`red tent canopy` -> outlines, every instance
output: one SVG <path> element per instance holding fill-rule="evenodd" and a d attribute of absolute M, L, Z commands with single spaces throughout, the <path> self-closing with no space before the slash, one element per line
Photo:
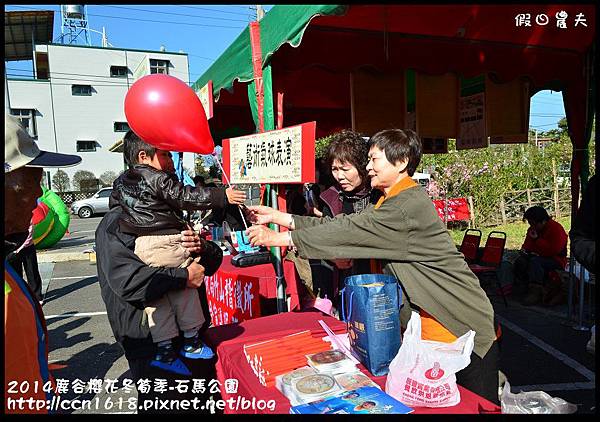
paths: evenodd
<path fill-rule="evenodd" d="M 572 194 L 574 199 L 579 197 L 578 177 L 587 149 L 593 112 L 592 90 L 595 85 L 592 78 L 595 31 L 595 5 L 554 5 L 349 5 L 343 14 L 320 15 L 316 13 L 306 20 L 304 33 L 298 46 L 294 47 L 285 39 L 272 51 L 263 53 L 263 65 L 272 65 L 273 92 L 284 92 L 284 124 L 288 126 L 312 120 L 317 120 L 317 136 L 323 136 L 337 129 L 351 127 L 349 72 L 362 67 L 371 67 L 384 72 L 396 69 L 412 69 L 429 74 L 441 74 L 452 72 L 464 77 L 488 74 L 498 82 L 507 82 L 524 76 L 531 82 L 531 95 L 544 88 L 563 92 L 570 135 L 574 145 Z M 248 103 L 247 83 L 234 82 L 233 92 L 221 91 L 211 125 L 216 138 L 236 127 L 239 133 L 251 133 L 255 130 Z M 275 20 L 295 19 L 293 9 L 301 6 L 275 6 L 261 22 L 261 32 L 278 30 L 283 33 Z M 557 13 L 567 13 L 566 28 L 557 27 Z M 529 18 L 529 26 L 516 26 L 519 14 Z M 545 16 L 549 22 L 542 26 Z M 584 161 L 584 174 L 588 165 Z"/>

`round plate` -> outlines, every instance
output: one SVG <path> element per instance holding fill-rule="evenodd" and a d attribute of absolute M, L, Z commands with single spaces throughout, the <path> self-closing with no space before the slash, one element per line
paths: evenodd
<path fill-rule="evenodd" d="M 341 374 L 336 377 L 339 385 L 343 388 L 349 390 L 353 390 L 365 386 L 372 386 L 372 382 L 369 377 L 361 373 L 352 373 L 348 374 Z"/>
<path fill-rule="evenodd" d="M 296 382 L 295 386 L 298 391 L 303 394 L 314 395 L 319 395 L 325 393 L 330 390 L 334 388 L 335 384 L 335 380 L 330 376 L 323 374 L 316 374 L 302 377 Z"/>
<path fill-rule="evenodd" d="M 317 364 L 329 364 L 338 362 L 343 360 L 346 358 L 344 353 L 336 350 L 329 350 L 331 351 L 326 351 L 318 353 L 310 357 L 313 362 Z"/>
<path fill-rule="evenodd" d="M 315 374 L 315 370 L 311 368 L 299 368 L 287 374 L 282 377 L 282 381 L 287 385 L 291 385 L 292 380 L 304 377 L 310 375 Z"/>

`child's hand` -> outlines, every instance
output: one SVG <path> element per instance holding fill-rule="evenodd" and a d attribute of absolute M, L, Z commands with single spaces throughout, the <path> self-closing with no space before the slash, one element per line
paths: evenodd
<path fill-rule="evenodd" d="M 227 188 L 226 191 L 226 195 L 229 203 L 232 204 L 243 204 L 246 199 L 246 193 L 243 191 L 235 190 L 232 188 Z"/>

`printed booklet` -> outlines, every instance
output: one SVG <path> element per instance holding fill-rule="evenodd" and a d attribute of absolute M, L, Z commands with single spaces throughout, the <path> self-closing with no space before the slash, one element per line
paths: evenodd
<path fill-rule="evenodd" d="M 307 404 L 294 406 L 290 409 L 290 413 L 297 414 L 407 414 L 413 412 L 413 409 L 406 406 L 376 387 L 362 387 L 357 389 L 344 392 L 333 397 L 320 400 Z"/>

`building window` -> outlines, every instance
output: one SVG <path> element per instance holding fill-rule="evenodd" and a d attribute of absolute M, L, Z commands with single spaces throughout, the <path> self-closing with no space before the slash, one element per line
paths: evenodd
<path fill-rule="evenodd" d="M 127 122 L 114 122 L 114 131 L 117 132 L 126 132 L 130 130 L 129 126 Z"/>
<path fill-rule="evenodd" d="M 10 111 L 11 115 L 16 116 L 32 138 L 37 138 L 37 130 L 35 118 L 36 113 L 35 109 L 11 109 Z"/>
<path fill-rule="evenodd" d="M 96 151 L 96 141 L 90 140 L 78 140 L 77 143 L 77 152 L 92 152 Z"/>
<path fill-rule="evenodd" d="M 122 78 L 126 78 L 128 73 L 128 70 L 126 66 L 111 66 L 110 69 L 110 76 L 113 77 Z"/>
<path fill-rule="evenodd" d="M 153 74 L 159 73 L 162 74 L 169 74 L 168 67 L 169 69 L 169 62 L 168 60 L 164 60 L 150 59 L 150 73 Z"/>
<path fill-rule="evenodd" d="M 91 85 L 72 85 L 72 95 L 81 96 L 91 96 L 92 94 L 92 89 Z"/>

